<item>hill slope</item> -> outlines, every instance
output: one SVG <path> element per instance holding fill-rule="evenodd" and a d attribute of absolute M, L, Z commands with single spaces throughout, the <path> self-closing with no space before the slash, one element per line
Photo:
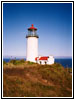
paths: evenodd
<path fill-rule="evenodd" d="M 3 96 L 6 97 L 71 97 L 72 95 L 72 76 L 68 71 L 69 69 L 63 67 L 59 64 L 47 65 L 29 64 L 25 63 L 21 64 L 16 64 L 16 65 L 11 63 L 11 65 L 9 62 L 8 64 L 4 64 L 3 73 Z"/>

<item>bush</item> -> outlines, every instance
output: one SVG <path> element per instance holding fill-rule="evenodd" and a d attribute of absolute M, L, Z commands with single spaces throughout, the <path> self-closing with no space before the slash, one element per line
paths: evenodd
<path fill-rule="evenodd" d="M 10 63 L 13 63 L 14 65 L 21 64 L 25 63 L 24 59 L 20 60 L 10 60 Z"/>
<path fill-rule="evenodd" d="M 3 61 L 3 64 L 7 64 L 6 61 Z"/>
<path fill-rule="evenodd" d="M 21 63 L 25 63 L 24 59 L 21 59 L 20 61 Z"/>
<path fill-rule="evenodd" d="M 28 65 L 29 63 L 30 65 L 35 63 L 33 62 L 28 61 Z"/>
<path fill-rule="evenodd" d="M 10 63 L 16 64 L 16 60 L 10 60 Z"/>

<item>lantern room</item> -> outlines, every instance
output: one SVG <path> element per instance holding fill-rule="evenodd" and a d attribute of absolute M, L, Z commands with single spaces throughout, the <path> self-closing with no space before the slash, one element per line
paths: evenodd
<path fill-rule="evenodd" d="M 28 35 L 26 35 L 26 38 L 30 37 L 34 37 L 39 38 L 37 34 L 37 28 L 35 28 L 33 24 L 32 24 L 30 28 L 28 28 Z"/>

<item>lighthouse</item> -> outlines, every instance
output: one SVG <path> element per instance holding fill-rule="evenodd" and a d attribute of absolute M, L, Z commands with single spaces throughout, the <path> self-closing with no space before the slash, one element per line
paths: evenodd
<path fill-rule="evenodd" d="M 27 48 L 26 59 L 27 61 L 36 62 L 35 59 L 37 56 L 38 58 L 38 40 L 39 36 L 37 34 L 37 28 L 35 28 L 33 24 L 32 24 L 30 28 L 28 28 L 28 34 L 26 35 L 27 41 Z"/>

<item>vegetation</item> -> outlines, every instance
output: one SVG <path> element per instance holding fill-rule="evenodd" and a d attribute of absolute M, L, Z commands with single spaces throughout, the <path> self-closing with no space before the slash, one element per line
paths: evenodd
<path fill-rule="evenodd" d="M 13 65 L 21 64 L 25 63 L 24 59 L 20 60 L 10 60 L 10 63 L 15 64 Z"/>
<path fill-rule="evenodd" d="M 3 61 L 3 65 L 6 64 L 7 64 L 6 61 Z"/>
<path fill-rule="evenodd" d="M 46 65 L 40 65 L 35 63 L 29 62 L 22 60 L 12 60 L 7 64 L 8 63 L 4 63 L 3 74 L 3 96 L 6 97 L 71 97 L 72 95 L 72 76 L 70 72 L 72 71 L 71 68 L 65 68 L 61 65 L 60 64 Z"/>

